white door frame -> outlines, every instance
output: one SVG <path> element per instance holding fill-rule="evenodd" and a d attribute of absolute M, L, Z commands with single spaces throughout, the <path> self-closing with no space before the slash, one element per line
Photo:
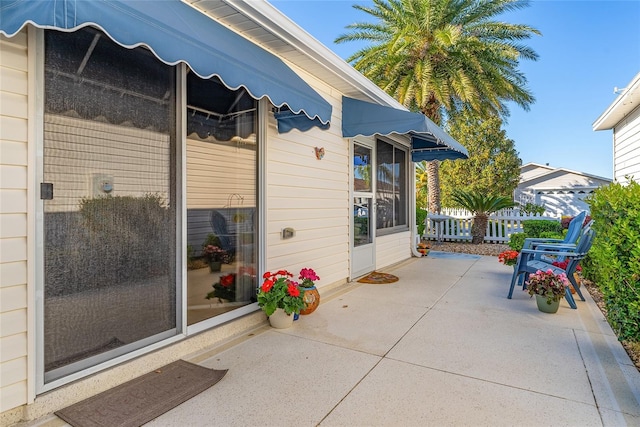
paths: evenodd
<path fill-rule="evenodd" d="M 375 269 L 375 211 L 375 138 L 357 138 L 359 139 L 350 141 L 350 176 L 349 180 L 350 184 L 350 230 L 351 270 L 350 279 L 352 280 L 370 272 Z M 353 162 L 355 150 L 355 144 L 370 150 L 370 174 L 371 186 L 370 191 L 356 191 L 354 183 L 355 181 L 355 170 Z M 356 206 L 355 199 L 360 198 L 369 199 L 368 209 L 364 211 L 364 215 L 368 215 L 369 235 L 370 239 L 369 243 L 356 245 L 355 242 L 355 226 Z"/>

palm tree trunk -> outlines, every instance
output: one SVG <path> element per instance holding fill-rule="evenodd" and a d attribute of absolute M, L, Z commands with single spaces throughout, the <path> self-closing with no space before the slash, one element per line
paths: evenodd
<path fill-rule="evenodd" d="M 429 212 L 436 213 L 440 213 L 441 209 L 440 200 L 440 192 L 439 169 L 439 160 L 435 160 L 427 162 L 427 168 L 428 178 L 427 182 L 428 192 L 428 208 Z"/>
<path fill-rule="evenodd" d="M 488 222 L 488 215 L 484 214 L 477 214 L 474 218 L 472 227 L 471 231 L 472 237 L 472 244 L 479 244 L 484 242 L 484 239 Z"/>

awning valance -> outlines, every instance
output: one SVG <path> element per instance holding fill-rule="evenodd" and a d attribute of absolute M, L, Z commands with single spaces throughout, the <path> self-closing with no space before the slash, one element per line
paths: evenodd
<path fill-rule="evenodd" d="M 83 1 L 73 0 L 3 0 L 0 4 L 0 33 L 10 37 L 16 34 L 25 24 L 30 23 L 40 28 L 67 31 L 74 31 L 82 27 L 91 26 L 99 28 L 117 43 L 126 48 L 132 48 L 143 45 L 147 47 L 163 62 L 173 65 L 183 62 L 202 78 L 219 77 L 229 89 L 244 87 L 254 99 L 266 97 L 277 107 L 286 107 L 298 116 L 297 123 L 304 123 L 299 114 L 304 114 L 312 123 L 326 126 L 331 117 L 332 106 L 317 93 L 279 58 L 235 33 L 189 5 L 178 0 L 138 0 L 134 1 L 100 0 Z"/>
<path fill-rule="evenodd" d="M 396 134 L 410 136 L 412 145 L 411 154 L 413 162 L 425 160 L 468 159 L 468 153 L 465 147 L 455 140 L 424 115 L 355 99 L 343 96 L 342 113 L 342 125 L 343 137 L 367 136 Z"/>

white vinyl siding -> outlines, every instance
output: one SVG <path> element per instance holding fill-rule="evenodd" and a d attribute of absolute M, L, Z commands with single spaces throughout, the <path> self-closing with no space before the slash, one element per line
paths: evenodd
<path fill-rule="evenodd" d="M 304 267 L 314 269 L 321 279 L 316 285 L 320 288 L 327 285 L 345 282 L 349 276 L 349 224 L 350 204 L 348 183 L 349 179 L 349 144 L 341 135 L 341 95 L 309 78 L 308 83 L 334 106 L 330 130 L 315 128 L 303 133 L 296 130 L 282 134 L 277 133 L 275 119 L 270 115 L 267 143 L 266 173 L 267 177 L 266 212 L 267 227 L 266 234 L 267 255 L 266 270 L 286 269 L 296 274 Z M 295 237 L 281 240 L 281 230 L 288 227 L 295 229 Z M 324 147 L 326 153 L 321 161 L 315 157 L 315 147 Z"/>
<path fill-rule="evenodd" d="M 23 31 L 10 39 L 0 36 L 0 201 L 0 287 L 0 413 L 27 403 L 28 399 L 27 377 L 28 373 L 28 331 L 27 306 L 28 302 L 27 269 L 28 149 L 28 73 L 27 32 Z"/>
<path fill-rule="evenodd" d="M 380 269 L 405 260 L 411 257 L 411 233 L 408 231 L 402 232 L 376 237 L 376 269 Z"/>
<path fill-rule="evenodd" d="M 633 112 L 626 117 L 622 122 L 618 123 L 614 129 L 614 177 L 618 182 L 625 183 L 628 181 L 627 176 L 634 178 L 635 182 L 640 181 L 640 108 L 636 108 Z"/>

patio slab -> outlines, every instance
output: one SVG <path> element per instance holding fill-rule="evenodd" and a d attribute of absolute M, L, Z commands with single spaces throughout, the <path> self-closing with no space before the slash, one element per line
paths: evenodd
<path fill-rule="evenodd" d="M 327 417 L 320 426 L 500 426 L 601 426 L 597 409 L 593 406 L 521 389 L 392 360 L 384 359 Z"/>
<path fill-rule="evenodd" d="M 207 349 L 188 360 L 213 368 L 230 370 L 218 384 L 154 420 L 149 426 L 455 426 L 462 425 L 485 426 L 555 425 L 572 426 L 640 426 L 640 375 L 590 296 L 573 311 L 564 300 L 557 314 L 540 313 L 528 295 L 517 289 L 512 300 L 506 299 L 511 273 L 493 257 L 448 256 L 415 258 L 387 270 L 401 279 L 388 285 L 353 283 L 322 297 L 322 303 L 312 315 L 302 316 L 290 329 L 278 330 L 265 326 L 233 344 Z"/>

